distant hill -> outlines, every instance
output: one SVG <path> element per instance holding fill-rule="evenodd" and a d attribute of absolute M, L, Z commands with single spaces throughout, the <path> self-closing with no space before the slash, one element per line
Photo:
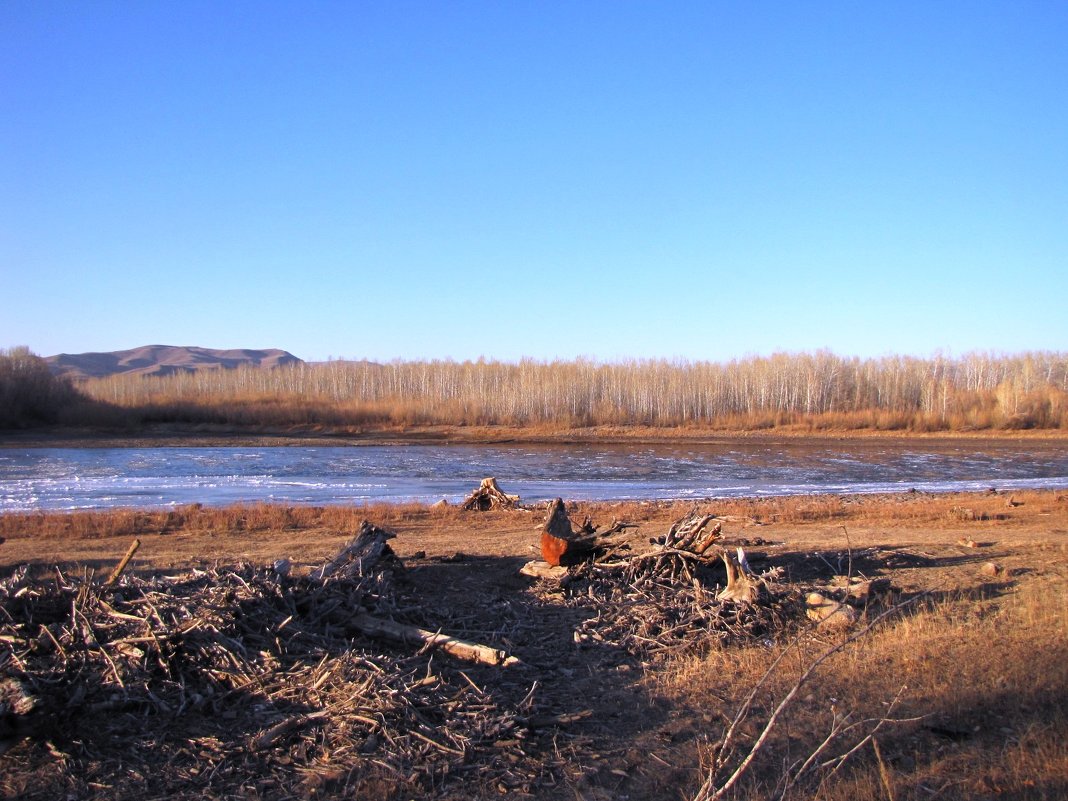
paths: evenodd
<path fill-rule="evenodd" d="M 247 349 L 221 350 L 197 347 L 151 345 L 123 351 L 54 355 L 45 359 L 54 375 L 80 379 L 103 377 L 118 374 L 135 374 L 161 376 L 183 371 L 189 372 L 207 369 L 229 369 L 244 365 L 271 367 L 298 363 L 302 361 L 286 351 L 278 349 L 257 350 Z"/>

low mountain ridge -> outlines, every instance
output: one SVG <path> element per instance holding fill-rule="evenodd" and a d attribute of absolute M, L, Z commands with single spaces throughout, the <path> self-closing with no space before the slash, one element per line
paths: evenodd
<path fill-rule="evenodd" d="M 187 346 L 150 345 L 122 351 L 55 355 L 44 358 L 54 375 L 76 379 L 100 378 L 118 374 L 132 374 L 163 376 L 179 372 L 191 372 L 207 369 L 230 369 L 245 365 L 261 367 L 273 367 L 301 363 L 302 360 L 281 349 L 228 349 L 224 350 Z"/>

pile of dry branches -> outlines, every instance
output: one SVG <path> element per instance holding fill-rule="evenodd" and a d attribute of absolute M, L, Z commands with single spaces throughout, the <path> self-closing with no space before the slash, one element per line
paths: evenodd
<path fill-rule="evenodd" d="M 125 576 L 110 585 L 59 573 L 32 581 L 22 569 L 0 585 L 0 751 L 8 751 L 2 789 L 6 797 L 35 798 L 80 797 L 139 798 L 305 797 L 317 791 L 376 798 L 437 789 L 453 774 L 478 785 L 511 788 L 537 779 L 543 771 L 528 742 L 534 690 L 517 689 L 509 703 L 481 685 L 471 667 L 418 647 L 384 648 L 353 624 L 354 613 L 392 615 L 397 564 L 386 546 L 373 563 L 341 557 L 303 578 L 290 577 L 287 563 L 260 569 L 249 565 L 144 579 Z"/>
<path fill-rule="evenodd" d="M 777 573 L 754 574 L 745 562 L 744 553 L 736 557 L 715 543 L 722 530 L 715 516 L 694 512 L 676 522 L 652 549 L 638 554 L 618 548 L 571 567 L 555 581 L 542 582 L 542 592 L 562 592 L 568 604 L 589 609 L 594 613 L 575 630 L 576 643 L 600 643 L 618 647 L 639 658 L 705 650 L 718 645 L 763 637 L 783 630 L 788 622 L 804 616 L 799 590 L 777 582 Z M 744 594 L 736 591 L 744 584 Z"/>
<path fill-rule="evenodd" d="M 485 511 L 493 509 L 510 509 L 515 508 L 519 501 L 519 496 L 507 494 L 500 488 L 495 478 L 487 477 L 482 480 L 480 484 L 461 504 L 461 509 L 468 511 Z"/>

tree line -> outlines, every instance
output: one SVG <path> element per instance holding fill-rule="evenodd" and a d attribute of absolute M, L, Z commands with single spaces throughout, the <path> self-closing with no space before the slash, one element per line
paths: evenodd
<path fill-rule="evenodd" d="M 0 428 L 13 428 L 60 422 L 65 412 L 78 402 L 79 394 L 67 380 L 53 376 L 47 363 L 24 346 L 0 350 Z"/>
<path fill-rule="evenodd" d="M 566 427 L 602 425 L 742 429 L 793 426 L 921 431 L 1068 427 L 1068 352 L 1041 352 L 1014 354 L 973 353 L 960 356 L 856 358 L 823 351 L 755 356 L 725 362 L 650 360 L 603 362 L 586 359 L 547 361 L 398 361 L 387 363 L 332 361 L 264 369 L 253 367 L 186 372 L 156 377 L 121 375 L 84 381 L 78 389 L 105 407 L 135 410 L 143 421 L 165 420 L 259 425 L 302 424 L 353 426 L 372 424 L 508 425 L 526 427 Z"/>

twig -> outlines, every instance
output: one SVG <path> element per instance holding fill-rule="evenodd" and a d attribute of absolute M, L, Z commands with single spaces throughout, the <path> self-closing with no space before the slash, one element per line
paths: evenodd
<path fill-rule="evenodd" d="M 728 779 L 720 787 L 715 787 L 716 771 L 712 770 L 693 801 L 715 801 L 725 795 L 737 782 L 746 771 L 767 740 L 782 714 L 800 690 L 823 663 L 834 654 L 867 634 L 886 617 L 929 595 L 931 591 L 927 591 L 889 608 L 872 620 L 869 624 L 840 643 L 828 649 L 813 661 L 777 705 L 749 751 Z M 732 724 L 722 742 L 721 751 L 725 749 L 729 742 L 726 735 L 733 735 L 736 725 Z M 751 701 L 751 696 L 746 703 L 746 709 Z"/>

